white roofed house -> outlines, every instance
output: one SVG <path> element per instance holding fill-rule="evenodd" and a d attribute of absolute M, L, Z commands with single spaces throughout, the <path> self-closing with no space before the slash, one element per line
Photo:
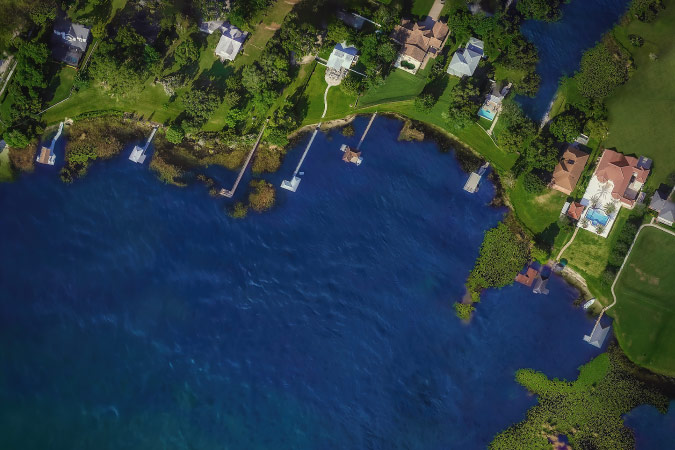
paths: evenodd
<path fill-rule="evenodd" d="M 454 53 L 446 73 L 460 77 L 467 76 L 472 76 L 484 54 L 484 42 L 478 39 L 471 37 L 465 48 L 459 49 Z"/>
<path fill-rule="evenodd" d="M 77 68 L 86 51 L 90 37 L 90 29 L 80 24 L 73 23 L 63 17 L 55 19 L 53 33 L 51 39 L 52 56 L 57 60 Z"/>
<path fill-rule="evenodd" d="M 328 59 L 326 65 L 327 67 L 325 77 L 326 82 L 330 85 L 336 85 L 340 83 L 342 79 L 346 76 L 349 70 L 358 60 L 358 51 L 355 47 L 350 46 L 343 42 L 336 45 Z"/>
<path fill-rule="evenodd" d="M 205 21 L 201 22 L 199 27 L 200 31 L 204 33 L 211 34 L 222 27 L 225 21 L 221 20 L 214 20 L 212 21 Z"/>
<path fill-rule="evenodd" d="M 222 35 L 216 47 L 215 54 L 223 61 L 228 60 L 233 61 L 241 49 L 248 35 L 249 34 L 244 32 L 235 26 L 228 23 L 222 24 Z"/>

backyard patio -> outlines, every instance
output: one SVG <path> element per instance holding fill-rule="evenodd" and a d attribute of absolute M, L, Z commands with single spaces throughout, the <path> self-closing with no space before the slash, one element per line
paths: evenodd
<path fill-rule="evenodd" d="M 614 186 L 613 182 L 609 180 L 603 183 L 599 181 L 597 177 L 593 176 L 585 193 L 580 203 L 586 207 L 584 212 L 577 224 L 577 226 L 604 238 L 608 236 L 610 232 L 621 206 L 621 202 L 613 197 L 612 193 Z"/>

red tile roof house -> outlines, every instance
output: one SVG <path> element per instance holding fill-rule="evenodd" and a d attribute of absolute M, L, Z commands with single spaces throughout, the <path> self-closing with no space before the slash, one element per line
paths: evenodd
<path fill-rule="evenodd" d="M 401 50 L 394 66 L 414 74 L 420 69 L 424 69 L 430 58 L 435 58 L 439 54 L 445 43 L 449 35 L 449 29 L 446 23 L 434 20 L 428 16 L 424 21 L 417 22 L 407 19 L 403 19 L 401 25 L 397 25 L 390 36 L 391 39 L 402 46 Z"/>
<path fill-rule="evenodd" d="M 569 196 L 576 186 L 579 180 L 585 166 L 589 158 L 588 154 L 573 146 L 569 146 L 561 157 L 560 161 L 553 171 L 553 175 L 549 187 L 565 194 Z"/>
<path fill-rule="evenodd" d="M 532 267 L 528 267 L 526 273 L 520 273 L 516 276 L 515 281 L 529 287 L 531 286 L 538 275 L 539 271 Z"/>
<path fill-rule="evenodd" d="M 569 207 L 566 213 L 567 216 L 572 219 L 576 221 L 578 221 L 581 217 L 584 211 L 585 206 L 578 202 L 573 202 Z"/>
<path fill-rule="evenodd" d="M 612 150 L 605 149 L 580 203 L 587 207 L 578 225 L 602 237 L 607 237 L 615 220 L 620 207 L 633 208 L 640 192 L 650 172 L 652 161 L 644 157 L 636 158 L 631 156 L 627 156 Z"/>
<path fill-rule="evenodd" d="M 605 150 L 599 162 L 594 175 L 601 184 L 610 181 L 614 184 L 611 193 L 612 197 L 622 202 L 622 205 L 632 209 L 640 191 L 650 172 L 651 160 L 643 157 L 639 159 L 631 156 L 626 156 L 612 150 Z"/>

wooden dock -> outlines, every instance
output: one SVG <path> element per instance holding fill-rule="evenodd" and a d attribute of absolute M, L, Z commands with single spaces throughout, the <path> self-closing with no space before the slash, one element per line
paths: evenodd
<path fill-rule="evenodd" d="M 360 150 L 360 147 L 364 140 L 375 118 L 377 114 L 378 113 L 374 113 L 371 118 L 359 142 L 356 147 L 357 150 Z"/>
<path fill-rule="evenodd" d="M 228 190 L 222 188 L 219 194 L 229 198 L 232 198 L 235 193 L 244 173 L 250 162 L 261 140 L 262 136 L 269 121 L 269 118 L 267 118 L 259 134 L 255 143 L 251 149 L 242 167 L 232 188 Z"/>

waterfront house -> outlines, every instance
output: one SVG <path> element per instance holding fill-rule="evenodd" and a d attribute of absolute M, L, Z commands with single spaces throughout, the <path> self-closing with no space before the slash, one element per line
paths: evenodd
<path fill-rule="evenodd" d="M 53 31 L 51 38 L 51 48 L 53 58 L 59 61 L 76 68 L 78 67 L 82 58 L 86 52 L 90 37 L 90 29 L 83 25 L 71 22 L 61 15 L 55 20 Z"/>
<path fill-rule="evenodd" d="M 472 76 L 476 69 L 484 53 L 484 41 L 471 37 L 465 47 L 459 49 L 454 53 L 446 73 L 460 77 L 467 76 Z"/>
<path fill-rule="evenodd" d="M 516 276 L 515 281 L 528 287 L 532 286 L 533 283 L 539 273 L 537 269 L 530 265 Z"/>
<path fill-rule="evenodd" d="M 552 179 L 549 185 L 550 188 L 557 190 L 569 196 L 576 186 L 590 155 L 574 146 L 569 145 L 563 154 L 558 164 L 554 169 Z"/>
<path fill-rule="evenodd" d="M 671 200 L 675 195 L 675 188 L 670 188 L 666 186 L 661 186 L 653 195 L 649 208 L 657 212 L 658 214 L 656 221 L 672 227 L 675 223 L 675 203 Z"/>
<path fill-rule="evenodd" d="M 214 20 L 212 21 L 204 21 L 200 23 L 199 28 L 200 31 L 209 35 L 213 33 L 217 30 L 222 28 L 224 21 L 222 20 Z"/>
<path fill-rule="evenodd" d="M 500 90 L 497 83 L 492 82 L 492 90 L 488 94 L 482 106 L 478 112 L 479 116 L 487 119 L 493 121 L 496 116 L 501 110 L 503 100 L 510 90 L 511 83 Z"/>
<path fill-rule="evenodd" d="M 358 51 L 355 47 L 349 46 L 344 42 L 336 45 L 327 60 L 325 78 L 329 85 L 335 85 L 340 83 L 343 78 L 347 75 L 349 70 L 358 60 Z"/>
<path fill-rule="evenodd" d="M 228 60 L 233 61 L 241 50 L 242 46 L 246 39 L 248 34 L 244 32 L 235 26 L 228 23 L 226 23 L 221 26 L 222 34 L 215 50 L 215 54 L 223 61 Z"/>
<path fill-rule="evenodd" d="M 578 225 L 602 237 L 607 237 L 618 212 L 621 207 L 632 209 L 650 172 L 652 161 L 648 158 L 627 156 L 615 151 L 606 149 L 603 153 L 581 201 L 587 207 Z"/>
<path fill-rule="evenodd" d="M 390 37 L 395 42 L 402 46 L 401 50 L 394 64 L 395 67 L 414 74 L 420 69 L 424 69 L 430 58 L 436 58 L 445 44 L 450 31 L 446 23 L 437 21 L 430 17 L 426 17 L 424 21 L 417 22 L 407 19 L 403 19 L 401 25 L 396 26 Z"/>

